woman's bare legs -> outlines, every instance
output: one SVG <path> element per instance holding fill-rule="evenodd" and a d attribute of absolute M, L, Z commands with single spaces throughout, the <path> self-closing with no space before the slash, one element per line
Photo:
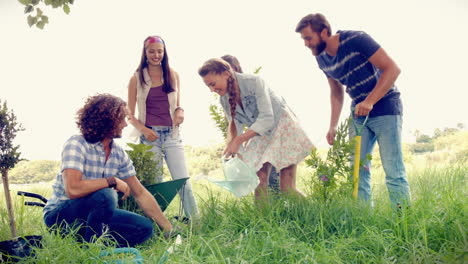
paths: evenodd
<path fill-rule="evenodd" d="M 260 182 L 258 186 L 255 190 L 255 196 L 257 200 L 261 199 L 262 198 L 267 198 L 268 194 L 268 177 L 270 173 L 271 169 L 271 164 L 269 163 L 265 163 L 262 167 L 257 173 L 257 175 L 259 178 Z"/>
<path fill-rule="evenodd" d="M 300 191 L 296 188 L 296 174 L 297 166 L 298 165 L 294 164 L 280 170 L 280 188 L 282 192 L 286 192 L 299 194 L 301 196 L 305 197 L 305 195 Z"/>

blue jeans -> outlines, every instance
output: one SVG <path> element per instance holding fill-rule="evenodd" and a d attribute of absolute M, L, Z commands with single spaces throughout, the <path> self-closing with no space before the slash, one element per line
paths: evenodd
<path fill-rule="evenodd" d="M 158 163 L 158 169 L 162 169 L 163 166 L 162 157 L 164 158 L 173 180 L 189 177 L 185 159 L 184 148 L 180 136 L 173 138 L 172 131 L 172 127 L 153 126 L 152 129 L 158 135 L 158 139 L 152 142 L 148 141 L 142 134 L 141 139 L 141 143 L 152 146 L 151 151 L 155 153 L 155 159 Z M 184 212 L 188 218 L 198 215 L 198 208 L 192 189 L 191 184 L 188 179 L 184 187 L 179 192 Z M 161 176 L 160 181 L 162 181 L 163 174 Z"/>
<path fill-rule="evenodd" d="M 54 230 L 58 228 L 64 234 L 70 233 L 71 229 L 78 228 L 78 233 L 86 242 L 92 242 L 94 236 L 99 237 L 107 230 L 108 234 L 113 237 L 120 247 L 134 246 L 143 242 L 150 238 L 153 233 L 153 225 L 151 220 L 143 216 L 125 210 L 117 209 L 117 195 L 115 190 L 108 188 L 104 188 L 84 197 L 65 201 L 60 206 L 45 214 L 44 219 L 46 226 Z"/>
<path fill-rule="evenodd" d="M 366 124 L 362 129 L 361 140 L 361 151 L 360 160 L 365 160 L 367 154 L 371 154 L 376 142 L 378 142 L 382 164 L 386 177 L 386 183 L 391 201 L 393 206 L 400 205 L 409 205 L 410 193 L 402 153 L 401 135 L 402 121 L 401 115 L 386 115 L 369 118 Z M 359 174 L 359 186 L 358 195 L 360 199 L 369 200 L 371 196 L 370 170 L 371 166 L 371 162 L 369 161 L 361 166 Z M 358 117 L 355 121 L 359 128 L 364 121 L 366 117 Z M 354 126 L 350 123 L 350 137 L 354 138 L 356 134 Z"/>

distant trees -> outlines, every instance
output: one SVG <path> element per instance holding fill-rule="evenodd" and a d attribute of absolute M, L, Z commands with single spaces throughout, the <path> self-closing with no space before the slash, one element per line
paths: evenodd
<path fill-rule="evenodd" d="M 212 171 L 221 168 L 221 164 L 220 160 L 224 146 L 222 143 L 217 145 L 208 147 L 199 147 L 185 146 L 185 152 L 187 156 L 189 174 L 193 177 L 200 175 L 208 175 Z"/>
<path fill-rule="evenodd" d="M 423 134 L 420 134 L 416 136 L 416 143 L 411 146 L 411 151 L 414 153 L 419 153 L 430 152 L 434 151 L 434 149 L 433 138 L 427 135 Z"/>
<path fill-rule="evenodd" d="M 10 183 L 21 184 L 43 182 L 49 182 L 54 180 L 60 169 L 60 161 L 44 160 L 39 160 L 27 161 L 25 160 L 18 163 L 9 173 Z M 188 167 L 190 175 L 194 176 L 202 174 L 207 175 L 210 171 L 215 170 L 220 168 L 220 159 L 223 148 L 223 145 L 219 145 L 207 147 L 199 147 L 185 146 L 188 163 Z M 148 157 L 146 150 L 141 148 L 141 145 L 135 145 L 132 149 L 127 151 L 135 166 L 138 176 L 144 184 L 150 184 L 155 183 L 154 178 L 160 177 L 164 169 L 155 169 L 155 165 L 152 158 L 153 154 Z"/>
<path fill-rule="evenodd" d="M 9 176 L 11 183 L 22 184 L 27 183 L 44 182 L 48 182 L 53 180 L 59 171 L 60 163 L 59 161 L 45 160 L 36 160 L 32 161 L 22 161 L 17 164 L 14 169 L 11 170 Z"/>
<path fill-rule="evenodd" d="M 428 135 L 422 133 L 417 129 L 415 133 L 416 139 L 416 143 L 411 145 L 410 149 L 413 153 L 417 154 L 429 152 L 433 152 L 435 149 L 435 139 L 446 137 L 454 134 L 464 129 L 464 125 L 462 123 L 458 123 L 456 128 L 449 128 L 447 127 L 443 129 L 438 128 L 434 130 L 434 134 L 432 137 Z"/>
<path fill-rule="evenodd" d="M 410 144 L 404 144 L 404 157 L 405 163 L 412 163 L 416 153 L 420 157 L 424 156 L 435 163 L 442 161 L 445 162 L 464 162 L 468 161 L 468 131 L 463 130 L 464 126 L 457 125 L 457 128 L 453 128 L 435 129 L 433 137 L 416 131 L 416 143 Z M 18 157 L 18 162 L 15 167 L 9 170 L 9 176 L 10 182 L 19 184 L 26 183 L 46 182 L 54 180 L 60 169 L 60 162 L 48 160 L 20 161 Z M 193 176 L 202 175 L 207 175 L 212 171 L 220 169 L 221 166 L 220 159 L 224 144 L 221 143 L 214 146 L 205 146 L 201 147 L 185 146 L 185 152 L 187 156 L 189 174 Z M 373 154 L 372 168 L 377 168 L 381 167 L 379 152 L 376 150 Z M 139 158 L 132 157 L 136 167 L 147 165 L 148 163 L 147 157 Z M 137 173 L 141 176 L 145 173 L 137 168 Z M 2 140 L 1 145 L 6 142 Z"/>

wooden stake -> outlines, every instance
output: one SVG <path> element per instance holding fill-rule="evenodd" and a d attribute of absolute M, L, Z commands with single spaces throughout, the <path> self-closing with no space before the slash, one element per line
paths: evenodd
<path fill-rule="evenodd" d="M 14 218 L 12 202 L 9 187 L 8 176 L 8 172 L 9 171 L 6 170 L 2 171 L 2 178 L 5 194 L 6 201 L 8 213 L 9 214 L 10 226 L 12 237 L 14 239 L 16 239 L 17 235 L 15 224 L 15 218 Z"/>

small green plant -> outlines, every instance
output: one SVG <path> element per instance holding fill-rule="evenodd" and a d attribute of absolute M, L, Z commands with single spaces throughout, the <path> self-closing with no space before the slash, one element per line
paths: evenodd
<path fill-rule="evenodd" d="M 20 146 L 14 146 L 13 141 L 16 136 L 17 132 L 23 131 L 24 129 L 17 121 L 14 113 L 8 109 L 6 102 L 2 103 L 0 99 L 0 172 L 2 176 L 2 180 L 9 217 L 9 221 L 12 237 L 15 238 L 16 234 L 15 220 L 14 216 L 9 187 L 8 176 L 8 171 L 14 167 L 18 162 L 22 160 L 20 157 L 21 154 L 18 150 Z"/>
<path fill-rule="evenodd" d="M 158 163 L 162 162 L 162 156 L 156 154 L 151 151 L 152 146 L 140 143 L 141 144 L 137 144 L 130 143 L 126 144 L 132 149 L 126 151 L 132 161 L 137 173 L 137 176 L 143 185 L 149 185 L 161 182 L 163 178 L 163 167 L 161 166 L 158 167 Z"/>
<path fill-rule="evenodd" d="M 0 99 L 0 168 L 2 173 L 6 173 L 8 170 L 13 168 L 18 162 L 22 160 L 20 157 L 21 154 L 18 150 L 20 146 L 14 146 L 13 141 L 17 133 L 25 129 L 16 121 L 16 116 L 13 112 L 8 109 L 6 102 L 2 103 Z"/>
<path fill-rule="evenodd" d="M 312 181 L 312 187 L 315 192 L 319 192 L 325 200 L 331 199 L 338 192 L 345 190 L 349 190 L 352 183 L 351 178 L 352 180 L 353 169 L 350 165 L 352 157 L 354 153 L 355 139 L 349 139 L 348 133 L 350 121 L 349 118 L 338 126 L 335 139 L 332 147 L 328 151 L 325 159 L 321 158 L 317 150 L 318 149 L 313 149 L 310 155 L 305 161 L 307 166 L 315 169 L 314 176 L 315 176 Z M 371 159 L 370 154 L 366 159 L 366 161 Z M 361 164 L 365 165 L 365 162 L 361 160 Z"/>
<path fill-rule="evenodd" d="M 219 104 L 213 104 L 209 106 L 210 115 L 213 121 L 215 122 L 216 126 L 222 134 L 224 139 L 228 138 L 227 137 L 227 134 L 228 122 L 224 114 L 224 112 L 222 108 Z M 215 94 L 215 99 L 219 100 L 219 96 Z"/>
<path fill-rule="evenodd" d="M 262 69 L 262 66 L 260 66 L 256 68 L 253 73 L 255 74 L 259 74 Z"/>
<path fill-rule="evenodd" d="M 146 186 L 162 182 L 163 178 L 163 167 L 158 165 L 159 162 L 162 162 L 162 156 L 154 153 L 151 150 L 152 146 L 141 143 L 140 144 L 126 143 L 131 149 L 126 151 L 132 161 L 136 171 L 138 178 L 142 184 L 142 185 Z M 128 197 L 125 201 L 119 200 L 119 208 L 139 213 L 142 213 L 135 200 L 133 197 Z M 122 193 L 119 193 L 121 198 Z"/>

